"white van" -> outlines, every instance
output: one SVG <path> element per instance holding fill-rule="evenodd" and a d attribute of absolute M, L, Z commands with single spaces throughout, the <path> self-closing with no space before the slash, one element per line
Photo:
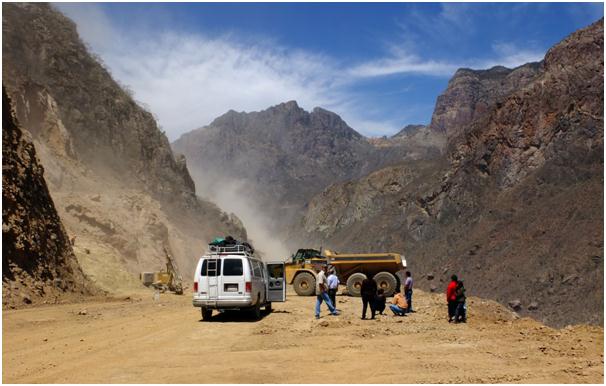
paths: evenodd
<path fill-rule="evenodd" d="M 256 320 L 261 318 L 261 307 L 265 307 L 266 311 L 271 312 L 271 302 L 285 302 L 284 262 L 265 263 L 254 256 L 249 249 L 241 245 L 234 246 L 222 247 L 210 246 L 208 254 L 201 257 L 197 265 L 194 277 L 194 283 L 193 306 L 201 308 L 202 319 L 206 321 L 212 317 L 213 310 L 251 310 Z"/>

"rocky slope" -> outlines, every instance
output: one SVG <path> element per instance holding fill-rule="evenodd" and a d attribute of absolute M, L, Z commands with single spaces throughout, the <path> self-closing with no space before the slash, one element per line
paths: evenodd
<path fill-rule="evenodd" d="M 349 250 L 394 249 L 405 252 L 421 287 L 443 290 L 448 275 L 457 272 L 464 278 L 471 293 L 508 303 L 519 312 L 535 316 L 552 325 L 587 322 L 603 324 L 603 20 L 575 33 L 551 49 L 541 63 L 523 66 L 513 71 L 498 68 L 487 71 L 459 70 L 438 102 L 431 126 L 443 130 L 449 137 L 446 160 L 416 164 L 406 163 L 377 171 L 356 181 L 331 186 L 312 200 L 303 223 L 310 240 L 323 240 L 323 245 Z M 475 81 L 484 79 L 491 72 L 496 72 L 484 89 Z"/>
<path fill-rule="evenodd" d="M 58 215 L 44 179 L 44 168 L 40 165 L 35 148 L 27 133 L 20 128 L 14 116 L 10 101 L 3 88 L 2 103 L 3 120 L 2 127 L 2 256 L 3 269 L 2 274 L 2 308 L 20 306 L 26 304 L 49 302 L 91 294 L 98 292 L 84 275 L 74 255 L 70 241 Z"/>
<path fill-rule="evenodd" d="M 214 205 L 198 198 L 184 160 L 173 155 L 166 137 L 158 128 L 151 114 L 137 105 L 131 97 L 91 55 L 78 37 L 75 24 L 47 4 L 14 4 L 3 4 L 3 79 L 14 102 L 18 118 L 31 132 L 42 163 L 46 169 L 48 186 L 69 235 L 75 239 L 74 250 L 85 272 L 105 289 L 114 290 L 138 286 L 136 277 L 140 271 L 158 270 L 164 266 L 164 246 L 174 255 L 186 278 L 193 267 L 197 256 L 210 238 L 227 233 L 245 239 L 246 233 L 238 219 L 222 212 Z"/>

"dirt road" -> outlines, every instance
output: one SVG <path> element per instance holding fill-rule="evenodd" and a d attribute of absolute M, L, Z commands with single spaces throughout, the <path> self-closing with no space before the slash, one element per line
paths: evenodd
<path fill-rule="evenodd" d="M 469 308 L 470 315 L 468 324 L 451 325 L 446 322 L 442 295 L 417 291 L 414 298 L 417 312 L 405 317 L 379 316 L 377 320 L 360 320 L 361 299 L 338 296 L 338 306 L 344 313 L 339 317 L 328 316 L 324 305 L 321 320 L 313 319 L 314 298 L 289 295 L 287 303 L 275 304 L 275 311 L 256 323 L 240 315 L 217 314 L 212 322 L 201 322 L 199 309 L 191 307 L 190 296 L 161 295 L 160 301 L 154 303 L 151 293 L 140 293 L 127 300 L 50 306 L 3 312 L 3 383 L 226 383 L 392 383 L 441 382 L 599 383 L 603 383 L 603 328 L 583 326 L 554 330 L 529 319 L 514 319 L 512 314 L 494 302 L 471 298 Z"/>

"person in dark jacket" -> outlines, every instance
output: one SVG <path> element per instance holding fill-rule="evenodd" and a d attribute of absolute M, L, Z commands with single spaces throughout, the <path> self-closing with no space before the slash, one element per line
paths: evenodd
<path fill-rule="evenodd" d="M 368 305 L 370 305 L 371 313 L 371 319 L 374 319 L 375 317 L 374 299 L 376 295 L 377 291 L 377 286 L 376 282 L 372 279 L 366 278 L 361 285 L 361 295 L 363 303 L 362 319 L 366 319 L 366 313 Z"/>
<path fill-rule="evenodd" d="M 385 310 L 386 306 L 386 297 L 384 293 L 384 289 L 380 288 L 379 287 L 377 294 L 374 299 L 374 305 L 375 311 L 381 315 L 383 315 L 383 311 Z"/>
<path fill-rule="evenodd" d="M 456 298 L 456 308 L 454 316 L 454 323 L 458 323 L 461 322 L 466 323 L 466 297 L 464 284 L 462 280 L 458 280 L 455 292 Z"/>
<path fill-rule="evenodd" d="M 412 275 L 410 271 L 406 271 L 405 276 L 406 274 L 406 277 L 404 287 L 404 291 L 408 305 L 408 309 L 407 311 L 408 313 L 415 312 L 412 308 L 412 304 L 413 284 L 413 280 Z"/>
<path fill-rule="evenodd" d="M 448 323 L 452 322 L 455 314 L 457 304 L 456 301 L 456 290 L 458 282 L 458 278 L 456 274 L 451 276 L 451 281 L 448 285 L 446 292 L 446 296 L 448 305 Z"/>

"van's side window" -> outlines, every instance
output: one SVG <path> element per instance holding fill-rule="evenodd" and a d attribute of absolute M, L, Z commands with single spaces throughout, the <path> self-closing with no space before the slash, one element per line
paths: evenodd
<path fill-rule="evenodd" d="M 243 267 L 242 260 L 240 259 L 224 259 L 223 275 L 226 276 L 242 276 L 243 274 Z"/>
<path fill-rule="evenodd" d="M 201 270 L 201 276 L 208 276 L 208 271 L 209 261 L 211 261 L 210 268 L 211 266 L 211 276 L 220 276 L 221 274 L 221 261 L 218 259 L 205 259 L 203 262 Z M 213 274 L 213 269 L 216 265 L 216 274 Z"/>
<path fill-rule="evenodd" d="M 259 262 L 253 260 L 252 262 L 253 266 L 253 270 L 255 278 L 256 277 L 262 277 L 261 268 L 260 270 Z"/>

